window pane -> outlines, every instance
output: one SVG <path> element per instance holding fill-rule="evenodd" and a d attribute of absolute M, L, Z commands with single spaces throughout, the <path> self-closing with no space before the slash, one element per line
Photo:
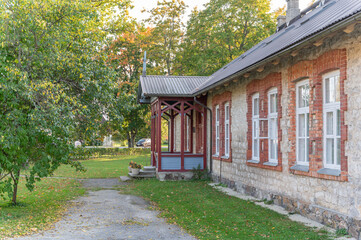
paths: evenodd
<path fill-rule="evenodd" d="M 257 124 L 255 120 L 253 123 L 253 137 L 256 138 L 257 138 Z"/>
<path fill-rule="evenodd" d="M 334 139 L 331 139 L 327 138 L 326 141 L 326 163 L 329 164 L 334 164 Z"/>
<path fill-rule="evenodd" d="M 258 139 L 254 140 L 254 154 L 253 152 L 254 157 L 258 157 L 258 140 L 256 140 Z"/>
<path fill-rule="evenodd" d="M 340 102 L 340 85 L 339 76 L 335 76 L 334 78 L 335 84 L 335 100 L 336 102 Z"/>
<path fill-rule="evenodd" d="M 325 97 L 326 97 L 325 101 L 326 103 L 330 103 L 330 80 L 331 79 L 327 78 L 325 80 Z"/>
<path fill-rule="evenodd" d="M 273 93 L 275 94 L 270 94 L 269 105 L 270 103 L 270 113 L 276 113 L 277 111 L 277 93 Z"/>
<path fill-rule="evenodd" d="M 327 112 L 326 115 L 326 129 L 327 135 L 332 135 L 333 133 L 333 112 Z"/>
<path fill-rule="evenodd" d="M 305 122 L 306 126 L 306 135 L 308 138 L 309 134 L 309 113 L 307 113 L 306 116 L 306 124 Z"/>
<path fill-rule="evenodd" d="M 306 144 L 305 143 L 305 139 L 299 139 L 298 144 L 298 161 L 301 162 L 305 162 L 305 148 Z"/>
<path fill-rule="evenodd" d="M 339 139 L 335 140 L 337 141 L 337 151 L 336 158 L 337 156 L 336 163 L 338 165 L 340 165 L 341 159 L 341 140 Z"/>
<path fill-rule="evenodd" d="M 298 89 L 298 107 L 302 108 L 304 107 L 308 107 L 309 105 L 309 84 L 307 84 L 300 86 Z"/>
<path fill-rule="evenodd" d="M 298 130 L 299 128 L 298 136 L 300 137 L 304 137 L 305 135 L 306 130 L 305 121 L 306 123 L 305 118 L 305 114 L 299 114 L 299 117 L 298 122 L 299 126 Z"/>
<path fill-rule="evenodd" d="M 274 140 L 270 140 L 270 151 L 271 151 L 270 155 L 271 159 L 276 159 L 276 147 L 277 147 L 276 145 L 276 141 Z"/>
<path fill-rule="evenodd" d="M 225 120 L 229 120 L 229 107 L 228 104 L 225 108 Z"/>
<path fill-rule="evenodd" d="M 216 120 L 218 123 L 219 119 L 219 114 L 220 116 L 219 108 L 216 108 Z"/>
<path fill-rule="evenodd" d="M 253 104 L 255 105 L 253 106 L 254 110 L 253 115 L 259 115 L 259 98 L 255 98 Z"/>
<path fill-rule="evenodd" d="M 227 140 L 229 137 L 229 124 L 227 123 L 225 127 L 226 129 L 226 134 L 225 132 L 226 138 Z"/>
<path fill-rule="evenodd" d="M 337 110 L 337 114 L 336 118 L 337 116 L 336 122 L 337 120 L 337 136 L 340 136 L 341 134 L 341 121 L 340 110 Z"/>
<path fill-rule="evenodd" d="M 306 162 L 309 162 L 309 138 L 307 138 L 306 141 L 306 147 L 305 145 L 306 151 L 306 155 L 305 157 L 306 159 L 305 158 Z"/>
<path fill-rule="evenodd" d="M 271 120 L 270 118 L 270 136 L 268 136 L 272 139 L 276 139 L 277 137 L 277 120 L 276 118 L 272 118 Z"/>

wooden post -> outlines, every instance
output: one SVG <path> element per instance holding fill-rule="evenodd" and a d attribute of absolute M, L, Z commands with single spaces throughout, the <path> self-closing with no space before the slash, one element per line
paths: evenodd
<path fill-rule="evenodd" d="M 175 115 L 174 117 L 174 112 L 175 111 L 171 110 L 171 119 L 170 117 L 171 125 L 171 135 L 170 144 L 171 142 L 170 148 L 170 152 L 173 153 L 174 151 L 174 140 L 175 142 L 174 133 L 174 127 L 175 129 L 174 119 Z"/>
<path fill-rule="evenodd" d="M 154 130 L 155 126 L 155 121 L 154 106 L 152 106 L 151 109 L 151 158 L 152 166 L 156 166 L 155 155 L 154 157 L 155 147 L 155 133 L 154 135 L 155 128 Z"/>
<path fill-rule="evenodd" d="M 193 122 L 194 114 L 193 114 L 195 110 L 192 110 L 191 113 L 190 128 L 190 134 L 189 132 L 190 136 L 190 153 L 193 153 Z"/>
<path fill-rule="evenodd" d="M 158 169 L 162 170 L 161 159 L 161 125 L 161 112 L 162 101 L 159 99 L 156 111 L 157 113 L 157 127 L 156 131 L 157 139 L 156 145 L 158 154 Z"/>
<path fill-rule="evenodd" d="M 184 152 L 185 146 L 184 142 L 185 138 L 184 121 L 185 116 L 184 109 L 184 100 L 182 100 L 181 103 L 181 132 L 180 130 L 181 136 L 181 169 L 183 172 L 184 168 Z"/>
<path fill-rule="evenodd" d="M 206 169 L 207 167 L 207 109 L 205 108 L 203 108 L 203 156 L 204 160 L 203 169 Z"/>

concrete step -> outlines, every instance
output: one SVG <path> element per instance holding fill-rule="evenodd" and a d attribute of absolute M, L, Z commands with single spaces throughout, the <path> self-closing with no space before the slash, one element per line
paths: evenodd
<path fill-rule="evenodd" d="M 152 178 L 156 176 L 156 174 L 154 173 L 149 173 L 145 174 L 144 172 L 140 172 L 140 173 L 136 175 L 137 174 L 128 173 L 129 176 L 133 178 Z"/>
<path fill-rule="evenodd" d="M 144 172 L 156 172 L 156 167 L 152 166 L 144 166 L 143 169 Z"/>
<path fill-rule="evenodd" d="M 147 175 L 154 175 L 157 173 L 154 171 L 155 172 L 151 171 L 146 171 L 140 170 L 140 173 L 138 174 Z"/>

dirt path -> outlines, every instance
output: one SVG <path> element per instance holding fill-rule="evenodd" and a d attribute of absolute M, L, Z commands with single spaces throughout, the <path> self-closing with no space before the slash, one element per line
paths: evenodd
<path fill-rule="evenodd" d="M 157 217 L 158 212 L 149 209 L 150 204 L 139 197 L 119 194 L 118 191 L 110 189 L 117 185 L 124 184 L 115 179 L 90 179 L 81 181 L 87 189 L 101 188 L 104 190 L 94 191 L 89 191 L 87 196 L 81 197 L 74 201 L 76 205 L 67 211 L 63 219 L 56 223 L 54 229 L 50 230 L 31 236 L 19 238 L 24 240 L 53 239 L 75 240 L 76 239 L 135 239 L 140 240 L 157 239 L 196 239 L 176 226 L 167 224 L 165 220 Z"/>

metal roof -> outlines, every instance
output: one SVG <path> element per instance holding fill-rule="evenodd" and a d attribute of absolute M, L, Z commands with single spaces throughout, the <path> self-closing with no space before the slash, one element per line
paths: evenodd
<path fill-rule="evenodd" d="M 148 96 L 192 96 L 192 93 L 196 87 L 200 86 L 203 83 L 207 81 L 210 77 L 196 76 L 155 76 L 149 75 L 147 76 L 141 76 L 140 81 L 141 86 L 143 95 Z"/>
<path fill-rule="evenodd" d="M 336 23 L 361 11 L 361 0 L 334 0 L 332 1 L 328 1 L 322 6 L 316 8 L 307 14 L 295 21 L 287 27 L 274 34 L 261 42 L 213 74 L 207 82 L 205 82 L 193 91 L 194 94 L 201 91 L 222 80 L 255 64 L 260 61 L 269 57 L 298 42 L 311 36 Z"/>
<path fill-rule="evenodd" d="M 333 27 L 338 23 L 344 22 L 361 12 L 361 0 L 326 0 L 323 5 L 321 0 L 319 5 L 311 11 L 301 13 L 301 15 L 292 20 L 288 26 L 284 26 L 276 33 L 261 42 L 219 70 L 209 77 L 186 77 L 164 76 L 151 76 L 141 79 L 142 90 L 144 95 L 148 95 L 148 93 L 152 93 L 153 95 L 164 96 L 164 94 L 183 95 L 183 94 L 195 96 L 216 86 L 244 71 L 248 71 L 263 61 L 267 61 L 278 54 L 282 53 L 283 51 L 293 49 L 301 42 L 310 40 L 314 36 L 316 36 L 322 32 Z"/>

